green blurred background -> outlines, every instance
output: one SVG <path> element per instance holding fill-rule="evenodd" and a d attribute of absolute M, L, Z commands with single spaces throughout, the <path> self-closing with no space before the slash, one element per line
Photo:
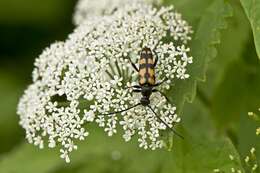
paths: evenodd
<path fill-rule="evenodd" d="M 197 96 L 195 102 L 185 104 L 183 115 L 183 134 L 190 134 L 184 142 L 176 140 L 175 144 L 177 149 L 170 152 L 165 150 L 153 152 L 138 149 L 136 141 L 127 144 L 121 139 L 119 134 L 112 138 L 108 138 L 99 130 L 94 127 L 90 130 L 92 135 L 87 139 L 86 143 L 81 143 L 76 155 L 72 155 L 72 163 L 67 165 L 58 157 L 58 152 L 46 149 L 41 151 L 25 142 L 24 137 L 24 131 L 18 124 L 19 118 L 16 113 L 16 106 L 27 85 L 31 83 L 31 76 L 34 60 L 42 51 L 46 47 L 58 40 L 65 40 L 68 34 L 73 31 L 72 17 L 76 1 L 72 0 L 46 0 L 42 1 L 32 0 L 0 0 L 0 7 L 0 173 L 11 173 L 50 172 L 54 173 L 75 172 L 155 172 L 181 172 L 196 172 L 203 173 L 216 168 L 227 170 L 231 167 L 241 167 L 241 162 L 234 166 L 228 159 L 229 152 L 243 159 L 253 145 L 260 151 L 259 140 L 255 136 L 256 123 L 248 118 L 247 112 L 256 111 L 260 104 L 260 74 L 259 61 L 256 54 L 252 34 L 249 23 L 238 0 L 230 0 L 233 10 L 233 17 L 227 20 L 229 28 L 223 31 L 221 37 L 222 42 L 218 47 L 218 57 L 209 63 L 206 82 L 199 83 Z M 193 5 L 187 6 L 191 1 L 187 0 L 183 1 L 179 0 L 173 1 L 166 2 L 175 4 L 178 10 L 183 13 L 185 18 L 195 26 L 201 12 L 208 7 L 211 1 L 205 0 L 194 1 Z M 188 146 L 194 141 L 199 141 L 196 146 Z M 207 142 L 203 143 L 206 136 Z"/>
<path fill-rule="evenodd" d="M 0 141 L 0 155 L 9 151 L 23 140 L 24 132 L 18 125 L 18 117 L 16 114 L 16 106 L 20 97 L 27 85 L 31 83 L 31 75 L 33 68 L 33 64 L 36 57 L 41 54 L 42 50 L 57 40 L 62 40 L 66 39 L 67 35 L 73 31 L 72 16 L 76 1 L 70 0 L 46 0 L 42 1 L 28 0 L 1 0 L 0 3 L 0 99 L 1 97 L 0 106 Z"/>

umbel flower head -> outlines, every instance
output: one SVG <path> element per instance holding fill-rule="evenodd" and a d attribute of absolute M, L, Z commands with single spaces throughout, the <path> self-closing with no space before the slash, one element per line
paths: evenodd
<path fill-rule="evenodd" d="M 168 80 L 158 88 L 163 92 L 175 86 L 173 80 L 186 80 L 189 76 L 186 67 L 193 61 L 189 54 L 189 48 L 185 45 L 190 38 L 191 30 L 186 21 L 182 19 L 180 14 L 175 12 L 172 7 L 164 7 L 157 9 L 143 2 L 133 1 L 134 3 L 123 5 L 111 14 L 97 17 L 93 20 L 86 20 L 79 25 L 66 41 L 54 43 L 48 48 L 36 59 L 33 74 L 33 82 L 28 88 L 20 100 L 18 107 L 18 112 L 21 126 L 26 130 L 26 137 L 28 141 L 42 148 L 46 145 L 52 148 L 60 146 L 61 157 L 70 162 L 69 153 L 77 148 L 76 141 L 85 139 L 89 134 L 87 125 L 91 122 L 96 123 L 110 136 L 117 132 L 117 127 L 121 126 L 124 132 L 123 137 L 128 142 L 134 135 L 138 136 L 139 147 L 155 149 L 164 146 L 160 135 L 166 128 L 165 124 L 158 120 L 152 112 L 143 105 L 122 113 L 106 115 L 105 114 L 126 109 L 140 102 L 140 93 L 135 94 L 127 86 L 136 84 L 138 75 L 133 69 L 129 60 L 137 63 L 142 48 L 148 47 L 160 58 L 156 70 L 157 81 Z M 180 118 L 175 113 L 176 107 L 170 103 L 159 93 L 153 93 L 151 97 L 151 106 L 160 117 L 168 126 L 173 127 L 173 124 L 179 122 Z"/>

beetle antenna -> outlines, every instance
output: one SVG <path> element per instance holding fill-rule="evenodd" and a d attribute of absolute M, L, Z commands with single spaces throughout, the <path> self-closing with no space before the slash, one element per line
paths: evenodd
<path fill-rule="evenodd" d="M 109 113 L 105 114 L 99 114 L 102 115 L 108 115 L 120 113 L 127 111 L 140 105 L 142 103 L 139 103 L 135 105 L 123 110 Z"/>
<path fill-rule="evenodd" d="M 157 115 L 155 111 L 154 111 L 150 105 L 147 106 L 150 108 L 150 109 L 161 122 L 168 128 L 176 135 L 181 138 L 184 139 L 184 137 L 180 134 L 173 128 L 169 127 L 169 125 L 164 121 L 160 118 L 161 117 Z"/>

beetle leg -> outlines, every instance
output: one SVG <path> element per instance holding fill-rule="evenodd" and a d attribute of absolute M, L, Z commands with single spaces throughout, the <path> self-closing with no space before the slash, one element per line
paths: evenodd
<path fill-rule="evenodd" d="M 125 87 L 125 89 L 129 89 L 132 88 L 137 89 L 141 89 L 141 86 L 137 85 L 132 85 L 134 86 Z"/>
<path fill-rule="evenodd" d="M 137 85 L 134 85 L 130 87 L 134 88 L 141 88 L 141 86 Z"/>
<path fill-rule="evenodd" d="M 128 57 L 129 61 L 130 61 L 132 66 L 136 71 L 137 72 L 139 72 L 139 70 L 136 66 L 132 61 L 130 58 L 131 57 Z"/>
<path fill-rule="evenodd" d="M 154 53 L 155 55 L 154 67 L 156 67 L 158 61 L 158 57 L 156 53 Z"/>
<path fill-rule="evenodd" d="M 176 135 L 181 138 L 184 139 L 184 137 L 180 134 L 173 128 L 170 127 L 166 122 L 161 119 L 161 118 L 154 110 L 149 104 L 148 107 L 152 112 L 153 112 L 157 119 L 161 122 L 169 129 Z"/>
<path fill-rule="evenodd" d="M 156 87 L 159 86 L 168 80 L 166 79 L 164 79 L 164 80 L 152 86 Z"/>

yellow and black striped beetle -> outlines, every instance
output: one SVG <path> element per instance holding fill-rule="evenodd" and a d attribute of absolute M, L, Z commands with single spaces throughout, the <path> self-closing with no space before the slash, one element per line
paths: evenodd
<path fill-rule="evenodd" d="M 144 106 L 149 106 L 150 102 L 150 99 L 149 99 L 153 91 L 154 92 L 158 92 L 163 93 L 154 88 L 155 87 L 160 85 L 164 82 L 157 83 L 156 85 L 155 72 L 155 68 L 157 64 L 158 60 L 158 57 L 153 58 L 152 50 L 149 48 L 146 47 L 142 49 L 139 61 L 139 70 L 134 63 L 130 60 L 133 67 L 138 73 L 139 79 L 139 85 L 131 86 L 134 88 L 133 92 L 141 92 L 142 96 L 141 101 L 140 99 L 140 104 Z M 163 94 L 166 98 L 168 100 L 166 96 Z"/>
<path fill-rule="evenodd" d="M 158 57 L 153 58 L 153 54 L 150 48 L 146 47 L 144 47 L 141 51 L 139 62 L 139 68 L 132 62 L 130 58 L 128 58 L 136 72 L 138 72 L 139 81 L 139 85 L 135 85 L 127 88 L 133 88 L 133 92 L 138 92 L 142 94 L 142 96 L 139 103 L 126 109 L 120 111 L 108 113 L 109 114 L 102 114 L 104 115 L 108 115 L 112 114 L 121 113 L 136 107 L 140 105 L 148 107 L 155 115 L 166 127 L 170 129 L 178 136 L 182 138 L 184 137 L 182 136 L 161 119 L 150 105 L 150 97 L 153 92 L 158 92 L 165 97 L 168 102 L 169 100 L 166 95 L 162 92 L 154 88 L 162 84 L 165 80 L 161 81 L 163 82 L 156 83 L 155 72 L 155 68 L 157 64 L 158 60 Z"/>

